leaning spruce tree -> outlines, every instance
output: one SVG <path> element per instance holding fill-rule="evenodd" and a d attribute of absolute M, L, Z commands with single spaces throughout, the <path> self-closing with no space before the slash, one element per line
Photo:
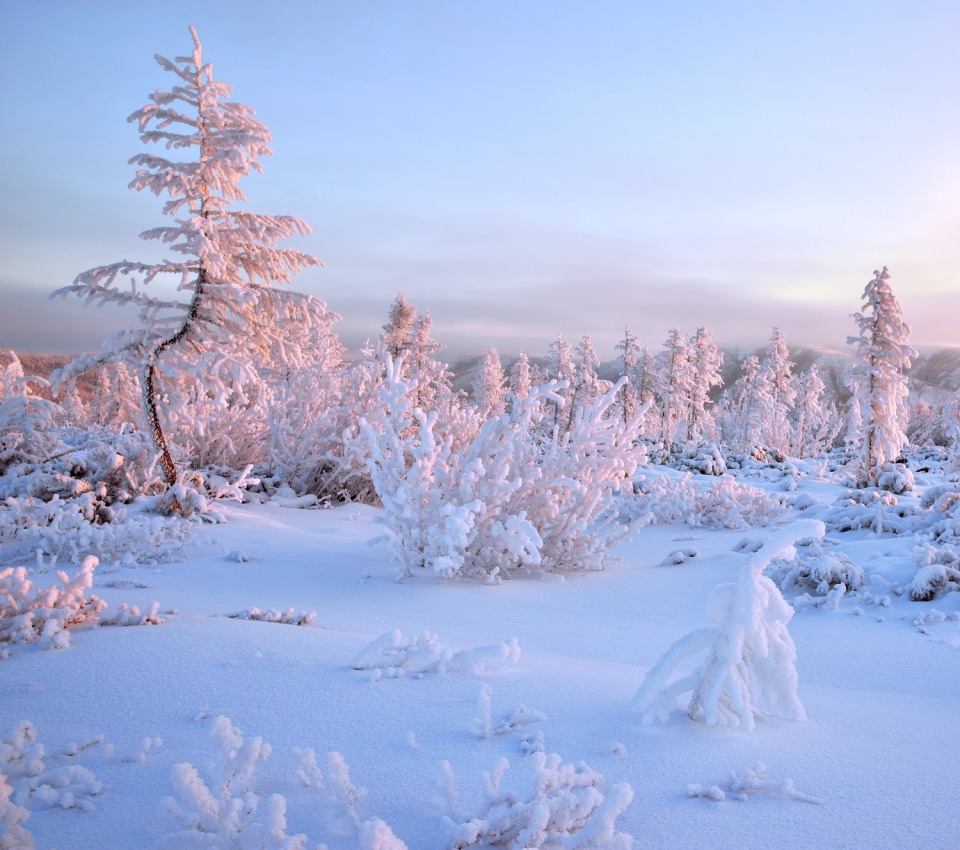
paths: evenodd
<path fill-rule="evenodd" d="M 881 464 L 895 459 L 907 442 L 906 430 L 908 386 L 903 372 L 918 353 L 908 343 L 911 329 L 903 320 L 900 306 L 890 287 L 888 270 L 884 266 L 882 271 L 875 271 L 863 294 L 864 308 L 853 316 L 860 334 L 848 338 L 848 343 L 855 346 L 856 362 L 851 382 L 862 418 L 861 427 L 863 472 L 866 484 L 877 484 Z"/>
<path fill-rule="evenodd" d="M 169 391 L 160 384 L 188 370 L 215 394 L 249 374 L 249 364 L 265 356 L 284 358 L 292 353 L 282 331 L 283 320 L 311 321 L 322 319 L 326 306 L 310 296 L 274 288 L 305 267 L 322 264 L 317 258 L 294 249 L 274 247 L 282 240 L 309 232 L 309 225 L 296 217 L 259 215 L 232 208 L 246 198 L 238 183 L 252 171 L 262 172 L 259 157 L 271 154 L 269 130 L 246 105 L 229 101 L 231 86 L 214 80 L 212 65 L 204 62 L 198 32 L 190 26 L 194 47 L 192 55 L 171 61 L 157 54 L 159 65 L 179 78 L 171 90 L 152 93 L 149 103 L 128 118 L 138 123 L 143 143 L 162 146 L 163 153 L 139 153 L 129 161 L 139 167 L 129 187 L 167 198 L 162 210 L 173 222 L 141 233 L 143 239 L 160 241 L 182 259 L 148 263 L 122 261 L 86 271 L 54 295 L 76 294 L 89 303 L 133 304 L 139 309 L 140 327 L 109 336 L 97 354 L 76 358 L 59 377 L 60 382 L 99 363 L 121 359 L 140 366 L 142 406 L 168 485 L 177 483 L 177 469 L 165 435 L 160 403 Z M 179 298 L 152 297 L 139 287 L 163 278 L 176 281 Z"/>

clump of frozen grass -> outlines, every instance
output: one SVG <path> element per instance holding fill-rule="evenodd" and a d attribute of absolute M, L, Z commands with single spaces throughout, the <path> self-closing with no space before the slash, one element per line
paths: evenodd
<path fill-rule="evenodd" d="M 736 582 L 719 586 L 713 593 L 707 612 L 713 626 L 696 630 L 675 642 L 648 672 L 634 698 L 632 707 L 648 722 L 667 719 L 677 705 L 677 697 L 690 693 L 686 712 L 691 719 L 710 725 L 730 725 L 752 730 L 756 720 L 776 716 L 798 721 L 806 716 L 797 694 L 796 648 L 786 626 L 794 613 L 772 581 L 763 574 L 772 559 L 779 557 L 792 558 L 797 541 L 822 538 L 825 531 L 821 522 L 802 520 L 773 535 L 742 569 Z"/>
<path fill-rule="evenodd" d="M 317 616 L 316 611 L 306 612 L 302 611 L 295 613 L 294 607 L 281 612 L 275 609 L 261 609 L 254 607 L 243 611 L 227 615 L 231 618 L 292 625 L 299 626 L 314 626 Z"/>
<path fill-rule="evenodd" d="M 485 799 L 476 812 L 466 817 L 453 811 L 444 819 L 449 835 L 449 850 L 462 850 L 469 847 L 502 847 L 511 850 L 536 850 L 550 848 L 578 848 L 582 850 L 629 850 L 633 843 L 631 835 L 616 831 L 616 819 L 632 801 L 633 793 L 629 785 L 624 783 L 608 787 L 602 775 L 583 764 L 563 763 L 559 755 L 534 752 L 523 763 L 528 769 L 523 778 L 504 783 L 511 764 L 505 759 L 500 759 L 493 771 L 485 776 Z M 453 771 L 447 765 L 441 783 L 447 787 L 444 794 L 453 809 L 458 798 L 453 782 Z"/>
<path fill-rule="evenodd" d="M 692 784 L 687 787 L 688 794 L 692 797 L 704 798 L 714 802 L 724 802 L 728 800 L 746 801 L 752 796 L 765 796 L 814 804 L 823 804 L 822 800 L 800 792 L 795 788 L 793 780 L 789 778 L 778 780 L 769 776 L 767 766 L 761 762 L 756 769 L 746 769 L 740 773 L 732 772 L 723 785 L 704 786 L 697 784 Z"/>
<path fill-rule="evenodd" d="M 350 665 L 355 670 L 372 670 L 376 679 L 383 675 L 389 678 L 451 672 L 465 672 L 475 675 L 518 661 L 520 654 L 519 645 L 515 637 L 508 643 L 500 643 L 452 652 L 441 645 L 436 634 L 426 631 L 411 639 L 405 639 L 398 628 L 383 634 L 359 652 Z"/>

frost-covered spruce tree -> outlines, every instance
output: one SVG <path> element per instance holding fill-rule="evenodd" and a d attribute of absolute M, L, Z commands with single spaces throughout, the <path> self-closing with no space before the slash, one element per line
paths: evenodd
<path fill-rule="evenodd" d="M 669 450 L 672 442 L 681 434 L 686 435 L 686 424 L 693 377 L 693 367 L 688 338 L 679 328 L 673 328 L 664 343 L 662 351 L 656 356 L 656 393 L 660 404 L 661 420 L 660 433 L 665 449 Z"/>
<path fill-rule="evenodd" d="M 640 346 L 637 337 L 626 326 L 623 339 L 615 347 L 620 354 L 620 376 L 627 378 L 621 389 L 618 399 L 618 406 L 620 417 L 625 422 L 630 420 L 638 408 L 640 403 L 637 389 L 634 382 L 635 373 L 637 369 Z"/>
<path fill-rule="evenodd" d="M 863 294 L 863 309 L 853 316 L 859 330 L 858 335 L 849 337 L 847 342 L 855 347 L 856 362 L 851 382 L 861 417 L 863 484 L 876 484 L 882 464 L 896 459 L 907 442 L 906 434 L 908 386 L 903 372 L 918 353 L 908 343 L 911 329 L 903 320 L 900 306 L 890 287 L 888 270 L 884 266 L 868 283 Z"/>
<path fill-rule="evenodd" d="M 792 369 L 794 364 L 789 358 L 789 352 L 783 333 L 779 327 L 774 327 L 765 356 L 759 365 L 763 380 L 762 384 L 768 391 L 770 398 L 769 407 L 763 425 L 762 440 L 765 445 L 781 453 L 785 453 L 788 449 L 790 436 L 789 416 L 796 401 L 796 393 L 792 381 Z"/>
<path fill-rule="evenodd" d="M 833 444 L 843 426 L 843 422 L 832 403 L 824 401 L 825 384 L 820 376 L 816 364 L 812 364 L 809 370 L 799 375 L 796 381 L 797 401 L 794 410 L 794 421 L 790 445 L 790 452 L 798 457 L 815 457 L 824 454 Z"/>
<path fill-rule="evenodd" d="M 486 419 L 502 415 L 506 404 L 505 396 L 506 382 L 499 355 L 495 347 L 489 345 L 481 359 L 473 387 L 474 403 L 483 418 Z"/>
<path fill-rule="evenodd" d="M 183 259 L 149 263 L 124 260 L 83 272 L 57 295 L 76 294 L 89 303 L 134 304 L 139 310 L 141 327 L 110 336 L 97 355 L 77 358 L 60 377 L 66 378 L 101 362 L 125 359 L 140 365 L 142 406 L 169 486 L 179 478 L 160 408 L 174 378 L 188 371 L 215 397 L 225 397 L 251 373 L 250 364 L 266 354 L 288 352 L 276 319 L 289 315 L 292 299 L 301 313 L 325 313 L 325 306 L 317 299 L 275 289 L 273 284 L 289 282 L 293 274 L 320 261 L 296 249 L 275 247 L 279 241 L 310 232 L 306 223 L 296 217 L 260 215 L 233 208 L 246 198 L 239 184 L 250 172 L 261 172 L 260 157 L 270 154 L 270 132 L 249 107 L 229 100 L 231 87 L 214 79 L 212 65 L 204 61 L 199 36 L 191 26 L 192 54 L 172 61 L 157 55 L 159 65 L 178 79 L 170 91 L 154 91 L 148 103 L 129 117 L 139 125 L 142 142 L 162 147 L 160 152 L 141 153 L 130 159 L 138 168 L 130 187 L 167 197 L 163 210 L 172 223 L 143 232 L 141 238 L 160 241 Z M 173 279 L 182 295 L 175 299 L 149 295 L 143 286 L 159 279 Z"/>
<path fill-rule="evenodd" d="M 687 418 L 688 425 L 687 439 L 691 442 L 712 438 L 715 428 L 709 408 L 710 402 L 710 390 L 723 384 L 720 371 L 723 361 L 723 354 L 713 342 L 713 337 L 705 327 L 701 326 L 697 330 L 690 344 L 690 354 L 693 370 L 691 378 Z"/>
<path fill-rule="evenodd" d="M 563 428 L 570 423 L 570 402 L 575 375 L 575 364 L 571 344 L 559 333 L 556 339 L 550 345 L 549 354 L 548 379 L 556 382 L 561 385 L 557 389 L 558 400 L 548 402 L 549 410 L 548 425 L 554 428 Z"/>
<path fill-rule="evenodd" d="M 530 393 L 532 386 L 532 379 L 530 363 L 527 355 L 522 350 L 517 360 L 512 367 L 509 379 L 509 391 L 511 398 L 516 399 L 526 398 Z"/>

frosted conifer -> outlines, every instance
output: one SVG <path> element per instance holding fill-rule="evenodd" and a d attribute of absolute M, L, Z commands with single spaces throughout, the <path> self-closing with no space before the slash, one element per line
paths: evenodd
<path fill-rule="evenodd" d="M 157 55 L 159 65 L 178 79 L 170 91 L 155 91 L 147 104 L 128 118 L 138 124 L 142 141 L 186 156 L 183 160 L 152 152 L 139 154 L 130 159 L 138 168 L 130 187 L 167 197 L 163 210 L 173 222 L 141 233 L 143 239 L 160 241 L 183 259 L 148 263 L 124 260 L 80 273 L 71 285 L 53 295 L 77 294 L 88 303 L 134 304 L 139 308 L 141 327 L 113 335 L 95 356 L 77 358 L 59 378 L 63 379 L 105 361 L 127 359 L 140 364 L 142 405 L 168 484 L 177 483 L 177 469 L 166 438 L 159 407 L 172 378 L 190 369 L 212 397 L 224 397 L 251 373 L 249 363 L 262 357 L 287 355 L 282 325 L 286 319 L 326 313 L 323 303 L 313 298 L 273 289 L 304 267 L 321 264 L 315 257 L 294 249 L 274 247 L 282 240 L 310 232 L 307 224 L 296 217 L 259 215 L 233 208 L 246 197 L 238 184 L 244 176 L 263 170 L 258 158 L 270 154 L 270 132 L 249 107 L 229 100 L 231 87 L 214 79 L 212 65 L 204 61 L 198 33 L 191 26 L 192 54 L 172 61 Z M 141 287 L 171 276 L 178 284 L 179 298 L 153 297 Z"/>
<path fill-rule="evenodd" d="M 863 294 L 864 308 L 853 316 L 860 334 L 848 338 L 848 343 L 854 346 L 857 359 L 852 384 L 862 417 L 861 431 L 863 439 L 861 454 L 866 482 L 876 483 L 880 465 L 896 458 L 907 441 L 906 432 L 908 387 L 903 371 L 918 354 L 908 343 L 910 332 L 909 326 L 903 322 L 900 306 L 890 287 L 888 270 L 875 271 Z"/>

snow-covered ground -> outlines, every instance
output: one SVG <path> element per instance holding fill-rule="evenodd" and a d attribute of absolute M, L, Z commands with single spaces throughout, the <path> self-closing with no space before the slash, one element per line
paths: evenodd
<path fill-rule="evenodd" d="M 832 606 L 803 606 L 790 621 L 806 721 L 761 720 L 753 730 L 695 723 L 679 710 L 665 723 L 645 725 L 630 705 L 645 675 L 676 639 L 706 624 L 706 600 L 716 585 L 734 580 L 751 556 L 743 537 L 764 540 L 779 529 L 726 530 L 673 523 L 645 526 L 619 550 L 620 561 L 603 572 L 511 580 L 498 585 L 444 581 L 424 573 L 399 583 L 385 544 L 369 544 L 380 532 L 373 507 L 347 506 L 326 510 L 232 503 L 219 506 L 228 522 L 196 528 L 184 560 L 150 566 L 99 566 L 92 591 L 115 608 L 121 601 L 145 610 L 158 601 L 162 625 L 74 629 L 69 648 L 48 652 L 36 642 L 14 646 L 0 665 L 0 736 L 13 799 L 31 813 L 23 824 L 39 849 L 270 846 L 282 844 L 192 844 L 178 834 L 185 824 L 164 800 L 173 797 L 183 817 L 199 808 L 202 786 L 181 764 L 191 764 L 209 788 L 224 780 L 223 748 L 247 743 L 235 760 L 264 821 L 281 794 L 286 806 L 286 833 L 335 850 L 400 847 L 390 831 L 411 850 L 449 848 L 452 825 L 483 814 L 486 775 L 508 760 L 501 787 L 523 790 L 540 774 L 595 784 L 614 809 L 633 799 L 615 819 L 615 833 L 632 835 L 635 848 L 947 848 L 960 846 L 956 804 L 960 775 L 960 593 L 920 604 L 892 591 L 890 582 L 906 586 L 913 574 L 913 537 L 828 530 L 826 546 L 863 567 L 867 587 Z M 801 504 L 831 504 L 842 488 L 812 475 L 800 482 Z M 230 617 L 255 608 L 307 620 L 305 625 Z M 622 837 L 562 847 L 630 846 Z M 537 753 L 558 754 L 564 764 L 590 767 L 555 769 Z M 258 737 L 271 746 L 268 758 L 253 762 Z M 30 575 L 38 586 L 57 581 L 51 572 Z M 16 731 L 23 720 L 34 727 L 25 740 Z"/>

